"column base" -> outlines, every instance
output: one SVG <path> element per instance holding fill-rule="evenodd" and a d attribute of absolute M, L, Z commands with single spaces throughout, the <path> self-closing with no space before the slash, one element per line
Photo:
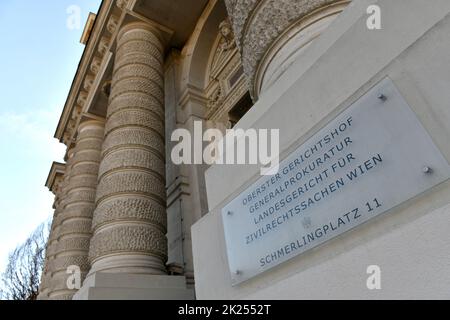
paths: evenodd
<path fill-rule="evenodd" d="M 103 273 L 97 272 L 86 279 L 81 289 L 74 295 L 73 300 L 195 300 L 195 295 L 194 290 L 186 288 L 186 280 L 184 276 L 151 275 L 119 273 Z"/>

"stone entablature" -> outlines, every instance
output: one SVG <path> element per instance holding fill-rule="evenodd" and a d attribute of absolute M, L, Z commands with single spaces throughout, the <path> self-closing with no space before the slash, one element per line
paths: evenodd
<path fill-rule="evenodd" d="M 60 119 L 55 135 L 56 138 L 68 146 L 75 141 L 78 126 L 82 119 L 82 115 L 98 116 L 97 112 L 92 113 L 94 98 L 97 93 L 99 87 L 101 88 L 105 82 L 102 71 L 104 72 L 108 64 L 109 55 L 108 54 L 109 50 L 113 44 L 113 40 L 117 32 L 119 23 L 123 18 L 126 9 L 130 7 L 136 0 L 105 0 L 102 4 L 100 11 L 96 18 L 91 31 L 83 37 L 82 41 L 86 41 L 86 46 L 78 69 Z"/>

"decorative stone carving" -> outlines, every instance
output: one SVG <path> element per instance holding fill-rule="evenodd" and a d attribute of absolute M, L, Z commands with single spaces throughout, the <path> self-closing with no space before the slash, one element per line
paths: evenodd
<path fill-rule="evenodd" d="M 81 106 L 82 107 L 84 107 L 87 99 L 88 93 L 85 91 L 81 91 L 79 94 L 77 101 L 77 104 Z"/>
<path fill-rule="evenodd" d="M 94 82 L 95 78 L 93 75 L 87 75 L 85 79 L 83 88 L 87 91 L 89 91 L 92 86 Z"/>
<path fill-rule="evenodd" d="M 213 110 L 217 109 L 223 102 L 225 98 L 223 90 L 219 83 L 218 83 L 216 88 L 211 95 L 208 100 L 208 109 Z"/>
<path fill-rule="evenodd" d="M 220 45 L 221 49 L 225 51 L 232 49 L 236 47 L 236 44 L 233 32 L 232 27 L 228 19 L 222 22 L 219 26 L 220 34 L 221 34 Z"/>
<path fill-rule="evenodd" d="M 98 170 L 104 131 L 104 123 L 97 121 L 89 120 L 80 124 L 78 128 L 78 134 L 73 156 L 68 163 L 70 170 L 66 172 L 67 176 L 64 181 L 62 190 L 64 194 L 64 200 L 60 205 L 58 217 L 54 222 L 58 225 L 53 232 L 56 239 L 53 251 L 53 258 L 49 262 L 52 274 L 51 287 L 49 294 L 49 299 L 70 299 L 76 291 L 67 289 L 66 284 L 68 275 L 66 271 L 68 266 L 74 265 L 79 267 L 84 276 L 89 270 L 88 253 L 91 235 L 92 219 L 96 191 Z"/>
<path fill-rule="evenodd" d="M 131 0 L 117 0 L 116 4 L 117 6 L 118 7 L 123 10 L 125 9 L 130 1 Z"/>
<path fill-rule="evenodd" d="M 229 17 L 233 26 L 234 33 L 236 38 L 236 42 L 239 47 L 241 47 L 242 30 L 244 27 L 244 25 L 252 12 L 253 12 L 255 8 L 258 3 L 258 0 L 225 0 L 225 2 Z"/>
<path fill-rule="evenodd" d="M 94 57 L 90 67 L 90 70 L 95 74 L 97 74 L 99 72 L 101 63 L 102 62 L 101 58 L 96 56 L 97 57 Z"/>
<path fill-rule="evenodd" d="M 89 269 L 89 265 L 85 255 L 72 255 L 68 256 L 62 256 L 52 261 L 51 266 L 52 270 L 67 270 L 68 267 L 73 266 L 79 266 L 81 270 L 87 270 Z"/>
<path fill-rule="evenodd" d="M 52 223 L 50 230 L 49 239 L 46 248 L 44 266 L 41 278 L 41 282 L 39 288 L 39 293 L 38 300 L 47 300 L 51 284 L 52 278 L 52 270 L 54 270 L 53 263 L 56 252 L 56 242 L 51 243 L 57 238 L 55 231 L 55 226 L 60 222 L 56 219 L 60 212 L 61 186 L 63 178 L 64 172 L 63 173 L 64 167 L 62 164 L 58 164 L 58 165 L 62 171 L 52 170 L 56 167 L 54 162 L 50 175 L 55 172 L 55 176 L 53 184 L 50 182 L 49 188 L 55 195 L 55 202 L 54 204 L 55 210 Z"/>
<path fill-rule="evenodd" d="M 99 43 L 98 50 L 98 51 L 103 57 L 104 53 L 105 55 L 110 44 L 111 40 L 109 37 L 105 36 L 103 37 L 102 37 Z"/>
<path fill-rule="evenodd" d="M 209 120 L 214 120 L 226 125 L 227 114 L 232 108 L 245 94 L 248 90 L 248 85 L 243 74 L 242 69 L 241 57 L 235 42 L 233 34 L 229 20 L 224 20 L 220 25 L 215 47 L 213 47 L 213 52 L 208 70 L 209 83 L 206 88 L 207 104 L 208 109 L 205 117 Z"/>
<path fill-rule="evenodd" d="M 225 19 L 219 26 L 218 34 L 208 69 L 209 83 L 206 88 L 207 104 L 208 109 L 206 117 L 211 120 L 214 115 L 220 113 L 226 113 L 230 109 L 235 101 L 228 101 L 231 103 L 227 103 L 229 96 L 234 95 L 234 90 L 239 90 L 238 87 L 244 87 L 247 92 L 247 85 L 241 81 L 240 76 L 236 77 L 235 81 L 230 80 L 237 71 L 241 69 L 241 60 L 239 52 L 237 48 L 232 28 L 229 20 Z M 216 118 L 213 120 L 220 120 Z"/>
<path fill-rule="evenodd" d="M 154 115 L 142 110 L 129 110 L 131 111 L 123 110 L 119 110 L 118 112 L 113 113 L 110 117 L 106 127 L 106 134 L 110 132 L 112 128 L 119 126 L 132 125 L 138 125 L 147 128 L 151 130 L 155 130 L 157 134 L 164 131 L 164 123 L 161 122 L 159 118 Z"/>
<path fill-rule="evenodd" d="M 165 218 L 165 206 L 157 202 L 150 199 L 140 198 L 129 199 L 127 198 L 119 198 L 106 201 L 105 202 L 100 209 L 95 212 L 94 218 L 92 226 L 95 229 L 105 224 L 116 221 L 119 221 L 130 217 L 134 220 L 151 221 L 159 226 L 162 230 L 166 228 L 167 222 Z"/>
<path fill-rule="evenodd" d="M 62 138 L 63 143 L 66 145 L 70 145 L 71 143 L 71 134 L 66 130 Z"/>
<path fill-rule="evenodd" d="M 113 252 L 117 253 L 124 252 L 132 252 L 136 254 L 140 254 L 156 256 L 163 260 L 167 260 L 167 242 L 165 239 L 165 231 L 158 228 L 148 226 L 144 224 L 140 225 L 127 225 L 123 224 L 115 227 L 107 233 L 106 232 L 98 233 L 95 237 L 95 245 L 91 247 L 90 258 L 94 260 L 100 257 L 108 255 Z"/>
<path fill-rule="evenodd" d="M 115 96 L 113 100 L 110 100 L 108 107 L 108 112 L 111 114 L 119 110 L 126 109 L 128 108 L 128 105 L 136 105 L 161 104 L 161 101 L 157 99 L 152 95 L 148 94 L 141 94 L 137 91 L 134 95 L 132 91 L 129 94 L 121 96 Z M 164 109 L 156 109 L 156 108 L 149 111 L 155 115 L 162 120 L 165 120 Z"/>
<path fill-rule="evenodd" d="M 228 19 L 222 22 L 219 27 L 218 43 L 215 49 L 209 68 L 209 72 L 211 79 L 218 79 L 220 72 L 233 56 L 237 53 L 235 40 L 231 25 Z"/>
<path fill-rule="evenodd" d="M 58 247 L 58 240 L 61 221 L 60 217 L 63 209 L 66 191 L 70 174 L 70 170 L 73 158 L 74 150 L 73 148 L 69 148 L 67 152 L 67 159 L 65 167 L 65 172 L 61 182 L 59 184 L 59 193 L 57 196 L 57 200 L 55 203 L 55 212 L 47 245 L 46 260 L 45 264 L 47 269 L 45 287 L 41 287 L 42 294 L 40 294 L 39 299 L 50 299 L 50 295 L 55 289 L 55 284 L 54 275 L 55 271 L 53 267 Z"/>
<path fill-rule="evenodd" d="M 156 154 L 148 150 L 136 149 L 129 150 L 119 150 L 116 152 L 108 154 L 104 157 L 99 170 L 99 178 L 102 178 L 104 175 L 109 173 L 122 164 L 125 167 L 129 167 L 135 165 L 144 168 L 151 168 L 150 170 L 159 175 L 165 171 L 165 161 L 160 157 Z"/>
<path fill-rule="evenodd" d="M 259 64 L 264 55 L 270 47 L 278 38 L 284 32 L 291 26 L 307 15 L 320 8 L 336 2 L 340 2 L 340 0 L 263 0 L 259 1 L 255 0 L 225 0 L 227 10 L 231 20 L 237 43 L 241 52 L 244 69 L 251 86 L 251 92 L 254 98 L 256 98 L 254 85 L 255 75 Z"/>
<path fill-rule="evenodd" d="M 109 33 L 114 34 L 117 29 L 118 23 L 118 18 L 115 16 L 110 16 L 112 17 L 108 20 L 107 27 L 108 32 L 111 32 Z"/>
<path fill-rule="evenodd" d="M 165 204 L 166 206 L 165 173 L 164 167 L 165 149 L 163 71 L 163 47 L 156 29 L 140 22 L 123 26 L 118 35 L 113 77 L 109 102 L 99 181 L 96 197 L 97 206 L 94 213 L 93 232 L 89 253 L 89 257 L 92 264 L 90 273 L 105 270 L 112 272 L 132 272 L 154 274 L 165 274 L 165 264 L 167 252 Z"/>
<path fill-rule="evenodd" d="M 75 127 L 75 123 L 76 125 L 75 119 L 72 118 L 69 122 L 68 124 L 68 128 L 72 133 Z"/>

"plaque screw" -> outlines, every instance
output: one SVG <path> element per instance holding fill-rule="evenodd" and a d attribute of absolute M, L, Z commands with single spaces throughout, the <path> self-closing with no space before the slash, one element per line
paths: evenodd
<path fill-rule="evenodd" d="M 378 97 L 378 99 L 379 99 L 384 102 L 388 99 L 387 98 L 384 94 L 380 94 Z"/>
<path fill-rule="evenodd" d="M 307 229 L 311 227 L 311 218 L 307 217 L 305 217 L 302 222 L 303 226 Z"/>
<path fill-rule="evenodd" d="M 228 210 L 228 214 L 227 212 L 228 216 L 234 215 L 233 214 L 233 212 L 229 211 Z"/>
<path fill-rule="evenodd" d="M 242 272 L 239 270 L 237 270 L 233 273 L 236 275 L 241 275 Z"/>
<path fill-rule="evenodd" d="M 423 172 L 428 174 L 432 172 L 432 169 L 430 167 L 427 166 L 423 167 L 422 172 L 423 170 Z"/>

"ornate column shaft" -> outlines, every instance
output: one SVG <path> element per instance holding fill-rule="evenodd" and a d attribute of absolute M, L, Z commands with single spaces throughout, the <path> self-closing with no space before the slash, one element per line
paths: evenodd
<path fill-rule="evenodd" d="M 93 223 L 93 234 L 89 253 L 92 266 L 90 274 L 100 271 L 109 272 L 126 272 L 140 274 L 166 274 L 165 263 L 167 258 L 166 217 L 165 164 L 163 66 L 163 47 L 158 30 L 141 23 L 132 23 L 122 27 L 118 35 L 113 78 L 109 103 L 96 200 L 96 206 Z"/>
<path fill-rule="evenodd" d="M 47 256 L 46 265 L 47 273 L 44 285 L 47 286 L 46 295 L 45 299 L 49 299 L 51 294 L 55 288 L 55 281 L 54 276 L 53 263 L 55 259 L 58 245 L 58 236 L 60 228 L 61 220 L 60 220 L 64 205 L 64 201 L 66 197 L 68 184 L 69 182 L 71 165 L 73 160 L 74 150 L 72 147 L 69 147 L 67 151 L 66 162 L 66 167 L 63 179 L 61 183 L 60 193 L 59 197 L 55 203 L 55 210 L 54 217 L 52 223 L 49 237 L 47 246 L 47 250 L 46 254 Z"/>
<path fill-rule="evenodd" d="M 249 81 L 251 94 L 256 101 L 260 92 L 270 86 L 293 61 L 298 53 L 317 37 L 346 6 L 351 0 L 225 0 L 228 13 L 233 26 L 237 44 L 241 52 L 244 69 Z"/>
<path fill-rule="evenodd" d="M 49 299 L 71 299 L 77 290 L 68 288 L 67 281 L 70 275 L 67 271 L 68 267 L 75 266 L 80 268 L 82 281 L 89 270 L 88 253 L 91 234 L 92 219 L 95 203 L 95 197 L 100 156 L 104 132 L 104 124 L 99 121 L 89 120 L 79 125 L 78 135 L 73 157 L 68 162 L 68 178 L 64 187 L 64 198 L 61 204 L 62 208 L 56 219 L 57 227 L 54 232 L 57 240 L 54 257 L 50 262 L 50 268 L 52 272 L 52 284 Z"/>
<path fill-rule="evenodd" d="M 39 291 L 38 300 L 48 300 L 49 296 L 48 297 L 51 284 L 52 275 L 50 259 L 54 259 L 55 250 L 56 244 L 55 245 L 56 236 L 55 231 L 57 221 L 57 217 L 60 212 L 60 208 L 61 192 L 59 187 L 55 192 L 55 199 L 54 206 L 55 210 L 52 221 L 49 235 L 46 247 L 45 259 L 44 266 L 41 278 L 41 282 L 39 287 Z"/>
<path fill-rule="evenodd" d="M 50 267 L 51 261 L 54 257 L 54 250 L 55 244 L 51 242 L 53 242 L 55 238 L 54 232 L 51 230 L 54 230 L 55 219 L 58 212 L 55 210 L 53 221 L 51 225 L 51 229 L 48 240 L 46 251 L 44 266 L 41 278 L 41 282 L 39 287 L 39 291 L 38 300 L 48 300 L 49 296 L 49 292 L 51 287 L 52 273 Z"/>

